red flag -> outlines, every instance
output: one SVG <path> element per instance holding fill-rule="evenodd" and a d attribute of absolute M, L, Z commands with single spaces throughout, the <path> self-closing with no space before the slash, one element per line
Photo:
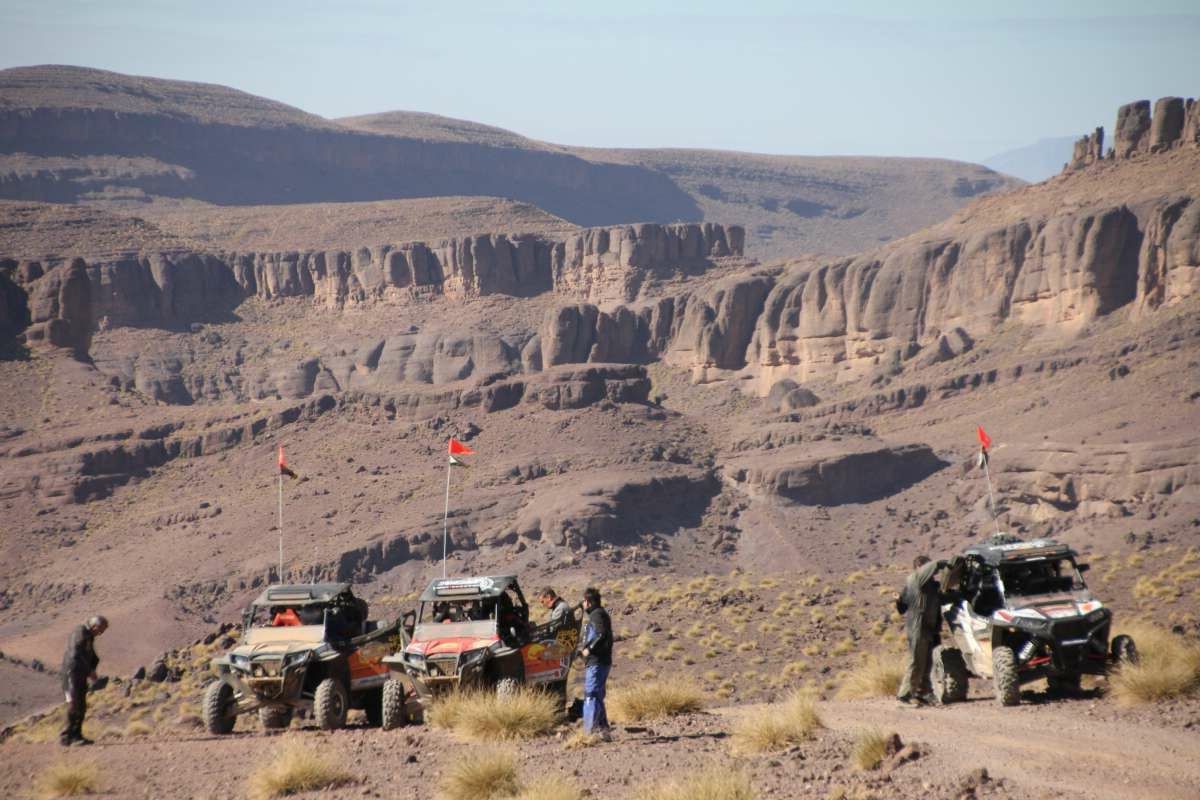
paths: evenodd
<path fill-rule="evenodd" d="M 298 478 L 297 474 L 288 467 L 282 446 L 280 446 L 278 452 L 278 467 L 280 475 L 286 475 L 294 479 Z"/>
<path fill-rule="evenodd" d="M 452 437 L 449 440 L 449 444 L 448 451 L 451 456 L 456 455 L 473 455 L 476 453 L 471 448 Z"/>
<path fill-rule="evenodd" d="M 992 444 L 992 440 L 981 426 L 977 426 L 977 435 L 983 450 L 988 450 Z"/>

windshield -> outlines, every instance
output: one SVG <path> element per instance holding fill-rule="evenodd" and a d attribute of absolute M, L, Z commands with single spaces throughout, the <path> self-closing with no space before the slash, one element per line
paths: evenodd
<path fill-rule="evenodd" d="M 1010 597 L 1041 595 L 1077 591 L 1086 588 L 1082 578 L 1075 565 L 1070 559 L 1053 559 L 1055 560 L 1033 561 L 1001 565 L 1000 573 L 1006 595 Z"/>

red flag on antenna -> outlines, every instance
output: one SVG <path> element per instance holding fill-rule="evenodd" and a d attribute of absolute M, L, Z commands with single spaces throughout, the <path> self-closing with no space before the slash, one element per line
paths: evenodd
<path fill-rule="evenodd" d="M 977 427 L 977 435 L 983 450 L 988 450 L 992 443 L 991 439 L 981 425 Z"/>
<path fill-rule="evenodd" d="M 471 448 L 452 437 L 449 440 L 449 444 L 448 451 L 451 456 L 456 455 L 473 455 L 476 453 Z"/>
<path fill-rule="evenodd" d="M 278 467 L 280 475 L 286 475 L 294 479 L 298 478 L 297 474 L 288 467 L 282 446 L 280 446 L 278 450 Z"/>

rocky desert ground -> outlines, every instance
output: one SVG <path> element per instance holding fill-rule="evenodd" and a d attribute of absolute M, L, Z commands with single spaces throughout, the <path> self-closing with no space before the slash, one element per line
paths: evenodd
<path fill-rule="evenodd" d="M 97 763 L 96 790 L 109 796 L 240 797 L 283 747 L 328 756 L 347 774 L 314 796 L 452 796 L 446 777 L 496 748 L 521 780 L 559 779 L 547 796 L 683 797 L 655 785 L 717 773 L 758 797 L 1189 797 L 1200 783 L 1200 659 L 1200 531 L 1200 104 L 1173 97 L 1121 107 L 1110 154 L 1099 131 L 1083 138 L 1062 175 L 1029 187 L 971 164 L 907 159 L 810 159 L 694 151 L 596 151 L 541 143 L 487 126 L 402 111 L 333 121 L 229 89 L 55 66 L 0 71 L 0 454 L 0 708 L 3 793 L 27 796 L 55 765 Z M 447 437 L 465 440 L 478 454 L 452 477 L 449 568 L 456 574 L 518 573 L 528 593 L 548 581 L 573 599 L 589 584 L 603 589 L 617 627 L 614 694 L 664 682 L 692 693 L 678 714 L 619 722 L 613 742 L 580 744 L 567 721 L 519 742 L 479 743 L 437 725 L 322 732 L 303 719 L 282 735 L 247 723 L 224 739 L 204 734 L 197 713 L 210 658 L 232 644 L 241 608 L 277 575 L 277 450 L 283 446 L 299 479 L 284 483 L 285 580 L 352 580 L 380 618 L 401 614 L 440 567 Z M 918 552 L 946 558 L 997 530 L 1064 540 L 1092 565 L 1088 582 L 1126 628 L 1185 666 L 1172 691 L 1142 703 L 1100 678 L 1065 696 L 1032 684 L 1017 708 L 1001 708 L 980 679 L 964 704 L 911 710 L 882 695 L 902 664 L 902 630 L 891 601 Z M 59 751 L 56 664 L 69 628 L 99 610 L 113 623 L 98 645 L 107 685 L 92 693 L 91 748 Z M 759 751 L 740 746 L 747 727 L 783 715 L 799 697 L 819 723 Z M 976 426 L 990 432 L 996 515 L 977 458 Z M 894 735 L 877 764 L 858 762 L 864 742 Z"/>

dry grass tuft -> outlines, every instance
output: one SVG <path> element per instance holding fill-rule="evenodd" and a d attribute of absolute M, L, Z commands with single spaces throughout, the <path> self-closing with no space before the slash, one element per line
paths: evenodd
<path fill-rule="evenodd" d="M 565 739 L 564 745 L 564 749 L 569 750 L 577 750 L 584 749 L 598 744 L 603 740 L 599 736 L 587 733 L 582 730 L 577 730 Z"/>
<path fill-rule="evenodd" d="M 659 719 L 700 710 L 704 704 L 704 694 L 699 688 L 688 682 L 653 681 L 616 689 L 607 704 L 613 720 L 623 722 L 634 722 L 646 720 Z"/>
<path fill-rule="evenodd" d="M 514 797 L 521 790 L 514 754 L 504 751 L 471 752 L 453 761 L 443 776 L 440 786 L 442 800 L 495 800 Z"/>
<path fill-rule="evenodd" d="M 689 777 L 676 778 L 648 787 L 643 787 L 633 795 L 641 800 L 754 800 L 755 795 L 748 778 L 743 773 L 720 768 L 713 768 Z"/>
<path fill-rule="evenodd" d="M 532 738 L 550 732 L 558 722 L 558 703 L 552 694 L 523 687 L 514 694 L 501 696 L 494 692 L 476 691 L 449 693 L 435 701 L 429 712 L 429 720 L 432 725 L 450 730 L 466 738 L 478 741 L 513 740 Z"/>
<path fill-rule="evenodd" d="M 253 800 L 265 800 L 329 788 L 336 788 L 353 782 L 353 776 L 316 750 L 296 741 L 286 743 L 280 748 L 267 765 L 259 768 L 249 777 L 248 796 Z"/>
<path fill-rule="evenodd" d="M 1123 666 L 1109 680 L 1111 692 L 1122 705 L 1130 705 L 1158 701 L 1200 691 L 1200 646 L 1166 630 L 1147 624 L 1133 624 L 1119 631 L 1133 636 L 1141 658 L 1139 664 Z"/>
<path fill-rule="evenodd" d="M 536 779 L 530 783 L 522 787 L 512 800 L 581 800 L 583 796 L 582 792 L 574 782 L 566 778 L 550 776 Z"/>
<path fill-rule="evenodd" d="M 749 754 L 781 750 L 810 739 L 823 724 L 816 709 L 813 696 L 809 692 L 793 691 L 782 703 L 769 707 L 763 714 L 743 718 L 735 725 L 732 735 L 732 749 L 736 754 Z"/>
<path fill-rule="evenodd" d="M 34 784 L 34 796 L 40 800 L 51 800 L 55 798 L 72 797 L 98 793 L 100 784 L 98 765 L 93 761 L 79 762 L 72 762 L 64 760 L 51 765 L 38 776 Z"/>
<path fill-rule="evenodd" d="M 861 770 L 868 771 L 878 768 L 887 752 L 888 735 L 877 729 L 868 729 L 858 735 L 851 758 L 854 765 Z"/>
<path fill-rule="evenodd" d="M 898 691 L 905 665 L 904 656 L 899 654 L 877 653 L 864 658 L 859 665 L 843 677 L 837 696 L 842 699 L 861 699 L 884 696 L 894 696 Z"/>

